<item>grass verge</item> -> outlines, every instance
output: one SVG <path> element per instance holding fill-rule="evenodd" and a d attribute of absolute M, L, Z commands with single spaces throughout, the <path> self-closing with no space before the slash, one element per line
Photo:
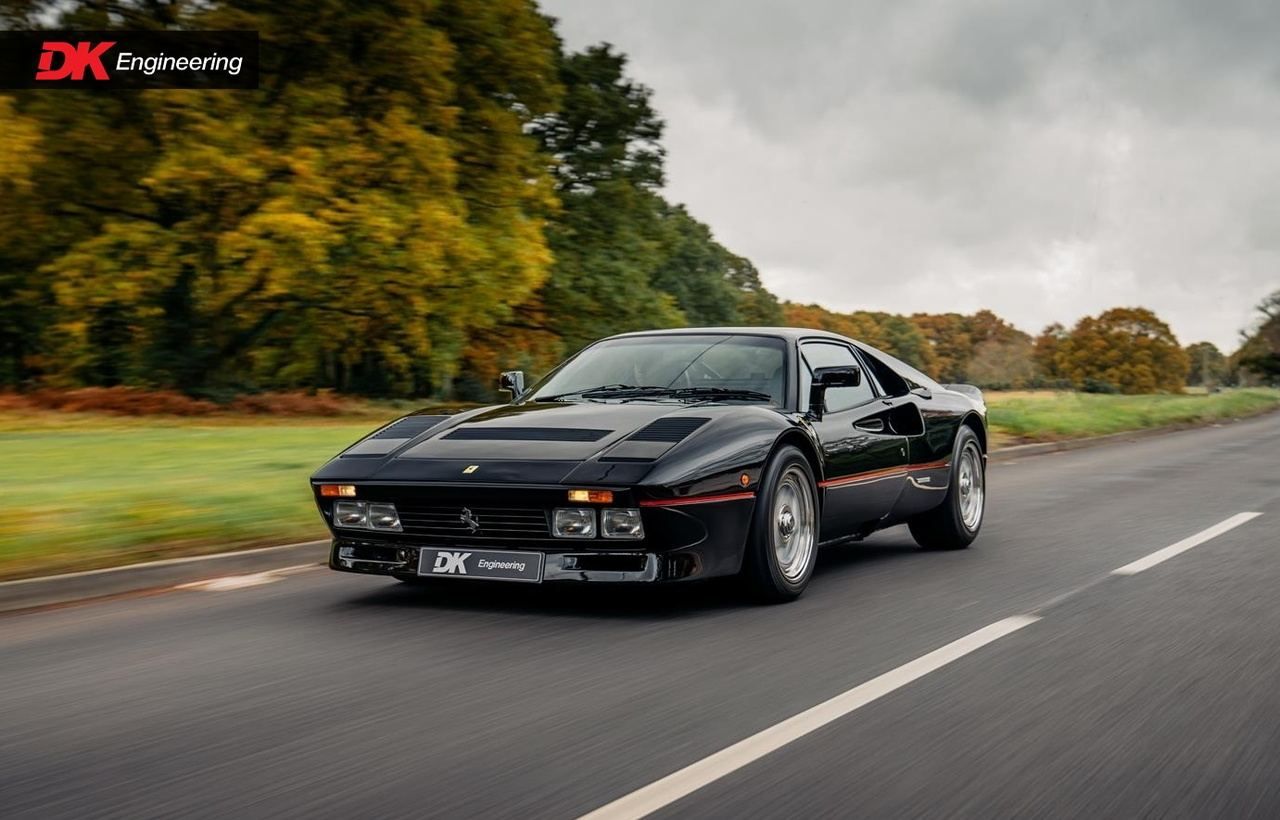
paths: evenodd
<path fill-rule="evenodd" d="M 224 416 L 207 418 L 126 417 L 44 412 L 0 412 L 0 442 L 6 450 L 6 467 L 0 471 L 0 490 L 11 503 L 0 536 L 0 580 L 325 537 L 325 532 L 312 503 L 306 478 L 318 465 L 383 422 L 400 415 L 401 408 L 370 408 L 353 418 L 287 419 Z M 1280 406 L 1279 390 L 1242 390 L 1196 396 L 1115 396 L 1050 393 L 989 393 L 990 418 L 997 445 L 1086 436 L 1249 415 Z"/>
<path fill-rule="evenodd" d="M 276 425 L 248 425 L 185 423 L 156 426 L 107 420 L 98 425 L 82 417 L 72 427 L 0 432 L 9 467 L 0 478 L 0 492 L 15 505 L 0 532 L 0 579 L 79 570 L 243 547 L 322 538 L 325 533 L 311 499 L 307 478 L 316 467 L 377 425 L 371 422 Z"/>
<path fill-rule="evenodd" d="M 987 394 L 990 424 L 996 446 L 1076 438 L 1179 425 L 1202 424 L 1218 420 L 1250 416 L 1280 407 L 1280 390 L 1259 388 L 1224 391 L 1210 394 L 1120 396 L 1066 392 L 1032 391 Z"/>

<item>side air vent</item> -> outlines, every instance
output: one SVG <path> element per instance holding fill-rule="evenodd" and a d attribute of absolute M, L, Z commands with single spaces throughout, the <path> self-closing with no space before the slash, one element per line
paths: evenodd
<path fill-rule="evenodd" d="M 449 416 L 437 415 L 411 415 L 397 421 L 370 437 L 374 439 L 407 439 L 412 438 L 445 420 Z"/>
<path fill-rule="evenodd" d="M 627 440 L 634 441 L 661 442 L 675 443 L 681 441 L 710 420 L 706 417 L 669 417 L 657 420 L 629 436 Z"/>
<path fill-rule="evenodd" d="M 445 434 L 442 439 L 465 440 L 547 441 L 582 442 L 594 442 L 609 434 L 610 430 L 531 427 L 463 427 Z"/>

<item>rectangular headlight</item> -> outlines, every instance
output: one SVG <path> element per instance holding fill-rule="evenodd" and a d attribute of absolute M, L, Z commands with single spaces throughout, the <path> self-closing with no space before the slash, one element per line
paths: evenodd
<path fill-rule="evenodd" d="M 350 528 L 368 528 L 368 506 L 365 502 L 357 501 L 338 501 L 334 503 L 333 520 L 335 526 Z"/>
<path fill-rule="evenodd" d="M 594 509 L 588 508 L 558 508 L 553 511 L 553 533 L 556 537 L 589 539 L 596 536 L 596 513 Z"/>
<path fill-rule="evenodd" d="M 370 527 L 375 530 L 395 531 L 400 532 L 402 528 L 398 513 L 394 505 L 390 503 L 369 503 L 368 508 L 368 519 Z"/>
<path fill-rule="evenodd" d="M 605 508 L 601 514 L 601 535 L 605 538 L 638 540 L 644 537 L 640 510 L 635 508 Z"/>

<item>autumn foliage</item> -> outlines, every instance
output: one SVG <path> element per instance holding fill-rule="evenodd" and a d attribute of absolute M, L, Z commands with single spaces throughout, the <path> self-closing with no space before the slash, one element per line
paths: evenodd
<path fill-rule="evenodd" d="M 251 415 L 313 417 L 336 417 L 350 414 L 361 409 L 358 403 L 328 391 L 308 393 L 298 391 L 244 394 L 222 403 L 192 397 L 176 391 L 116 386 L 68 389 L 44 388 L 22 393 L 0 393 L 0 410 L 19 411 L 50 410 L 75 413 L 81 412 L 128 416 L 161 415 L 182 416 Z"/>
<path fill-rule="evenodd" d="M 17 0 L 0 5 L 0 27 L 248 29 L 262 36 L 263 73 L 259 91 L 17 92 L 0 96 L 0 387 L 136 386 L 195 395 L 240 391 L 332 389 L 376 395 L 454 395 L 471 383 L 488 385 L 499 364 L 544 366 L 595 335 L 620 329 L 716 321 L 777 320 L 777 304 L 749 263 L 726 250 L 687 211 L 662 199 L 661 121 L 648 105 L 649 90 L 625 77 L 626 58 L 604 46 L 566 55 L 549 19 L 529 0 L 424 0 L 114 4 Z"/>
<path fill-rule="evenodd" d="M 1150 311 L 1142 308 L 1114 308 L 1094 317 L 1082 318 L 1070 333 L 1058 342 L 1052 359 L 1054 370 L 1079 388 L 1093 387 L 1127 393 L 1179 392 L 1184 386 L 1189 369 L 1189 359 L 1168 327 Z"/>

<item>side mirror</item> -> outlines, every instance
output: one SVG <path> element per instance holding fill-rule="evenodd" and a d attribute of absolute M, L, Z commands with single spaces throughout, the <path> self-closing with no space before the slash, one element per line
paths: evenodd
<path fill-rule="evenodd" d="M 825 409 L 825 393 L 827 389 L 835 387 L 856 387 L 861 384 L 862 376 L 860 367 L 856 365 L 822 367 L 814 370 L 812 383 L 810 391 L 810 414 L 815 418 L 821 418 Z"/>
<path fill-rule="evenodd" d="M 932 399 L 932 391 L 927 387 L 919 386 L 910 390 L 911 394 L 923 399 Z"/>
<path fill-rule="evenodd" d="M 515 370 L 517 371 L 507 371 L 501 373 L 498 381 L 500 389 L 510 392 L 513 401 L 525 393 L 525 384 L 523 371 Z"/>
<path fill-rule="evenodd" d="M 825 367 L 817 368 L 814 372 L 814 385 L 820 385 L 824 388 L 837 387 L 856 387 L 861 384 L 862 376 L 860 367 L 856 365 Z"/>

